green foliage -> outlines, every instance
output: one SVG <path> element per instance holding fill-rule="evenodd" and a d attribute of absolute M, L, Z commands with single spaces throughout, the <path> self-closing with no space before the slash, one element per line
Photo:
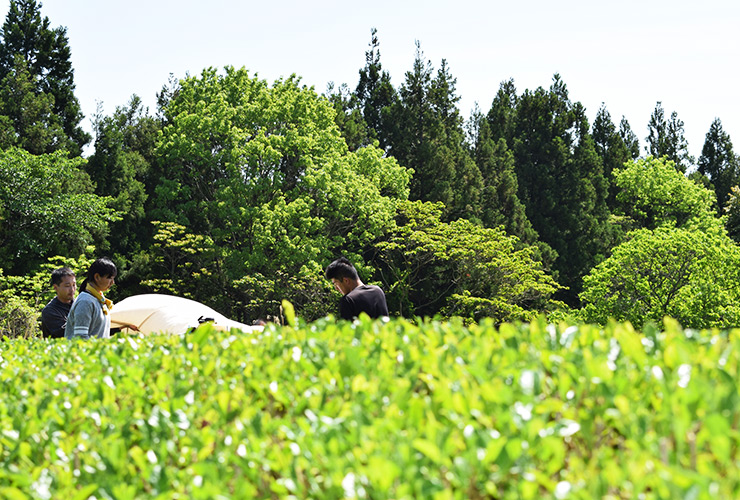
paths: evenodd
<path fill-rule="evenodd" d="M 37 320 L 40 315 L 39 309 L 30 306 L 21 299 L 11 293 L 6 289 L 5 277 L 0 268 L 0 338 L 30 338 L 39 334 L 39 327 Z"/>
<path fill-rule="evenodd" d="M 218 258 L 218 253 L 210 237 L 190 234 L 184 226 L 174 223 L 155 221 L 153 223 L 156 233 L 153 238 L 154 242 L 150 251 L 154 255 L 153 267 L 150 271 L 150 276 L 161 276 L 147 280 L 143 284 L 156 293 L 163 293 L 181 296 L 198 301 L 199 295 L 214 296 L 214 283 L 210 283 L 213 272 L 208 270 L 218 267 L 214 264 Z"/>
<path fill-rule="evenodd" d="M 632 130 L 627 119 L 623 116 L 620 122 L 619 135 L 625 145 L 630 153 L 631 157 L 633 160 L 638 158 L 640 149 L 639 144 L 639 140 L 636 135 Z"/>
<path fill-rule="evenodd" d="M 629 240 L 615 248 L 611 257 L 596 267 L 584 280 L 584 290 L 581 295 L 587 320 L 604 323 L 611 317 L 621 320 L 627 320 L 638 326 L 650 321 L 660 322 L 664 316 L 671 316 L 685 326 L 694 328 L 711 327 L 725 328 L 740 324 L 740 274 L 740 248 L 720 229 L 706 231 L 668 227 L 664 226 L 654 230 L 643 229 L 633 232 Z"/>
<path fill-rule="evenodd" d="M 740 187 L 736 186 L 732 186 L 727 203 L 724 210 L 726 215 L 725 224 L 728 234 L 735 242 L 740 242 Z"/>
<path fill-rule="evenodd" d="M 391 83 L 389 73 L 383 70 L 380 60 L 379 42 L 376 29 L 372 28 L 370 47 L 365 53 L 365 67 L 360 70 L 358 83 L 353 96 L 357 101 L 357 107 L 361 112 L 368 129 L 368 137 L 378 141 L 380 147 L 385 150 L 390 147 L 395 128 L 391 114 L 392 108 L 398 103 L 398 95 Z M 370 144 L 367 141 L 364 145 Z"/>
<path fill-rule="evenodd" d="M 545 274 L 540 263 L 534 259 L 535 250 L 531 247 L 521 247 L 517 238 L 506 235 L 502 229 L 483 228 L 463 219 L 449 223 L 441 222 L 442 208 L 440 204 L 407 202 L 399 204 L 395 229 L 375 245 L 380 269 L 387 274 L 387 299 L 392 312 L 409 317 L 413 315 L 430 316 L 440 312 L 448 316 L 462 316 L 471 320 L 479 320 L 486 317 L 501 321 L 529 318 L 535 310 L 544 310 L 549 304 L 548 300 L 558 287 L 551 277 Z"/>
<path fill-rule="evenodd" d="M 605 322 L 610 316 L 640 325 L 648 321 L 661 321 L 665 315 L 673 316 L 686 326 L 697 328 L 711 326 L 726 327 L 738 325 L 740 310 L 736 305 L 739 297 L 737 268 L 740 263 L 740 252 L 715 215 L 713 192 L 687 178 L 676 169 L 671 160 L 648 157 L 627 164 L 615 173 L 615 181 L 620 190 L 617 197 L 629 220 L 626 227 L 639 228 L 628 235 L 628 240 L 614 249 L 611 257 L 594 268 L 584 280 L 584 290 L 581 296 L 587 321 Z"/>
<path fill-rule="evenodd" d="M 690 180 L 676 170 L 674 163 L 666 158 L 658 159 L 650 156 L 627 164 L 621 169 L 615 171 L 615 182 L 620 190 L 616 198 L 621 204 L 624 212 L 633 222 L 635 228 L 654 229 L 662 225 L 703 229 L 719 226 L 714 209 L 715 198 L 713 192 Z"/>
<path fill-rule="evenodd" d="M 4 264 L 6 270 L 14 274 L 26 273 L 52 255 L 80 255 L 88 245 L 100 240 L 107 233 L 107 224 L 117 219 L 116 212 L 109 207 L 110 199 L 92 194 L 88 176 L 81 170 L 84 159 L 68 159 L 65 152 L 34 156 L 22 150 L 14 148 L 0 152 L 0 263 Z"/>
<path fill-rule="evenodd" d="M 627 324 L 610 323 L 607 327 L 548 325 L 539 319 L 528 325 L 505 324 L 495 329 L 490 322 L 467 328 L 458 323 L 371 322 L 365 318 L 355 323 L 319 322 L 303 328 L 267 328 L 261 335 L 220 333 L 204 326 L 187 336 L 124 337 L 100 343 L 17 339 L 0 343 L 0 383 L 4 397 L 0 405 L 0 492 L 11 499 L 33 491 L 51 498 L 328 498 L 506 498 L 535 499 L 576 498 L 737 498 L 740 487 L 734 455 L 740 439 L 734 428 L 740 409 L 734 381 L 740 373 L 734 352 L 740 348 L 739 331 L 683 331 L 673 322 L 637 333 Z"/>
<path fill-rule="evenodd" d="M 505 226 L 507 234 L 514 235 L 529 244 L 533 244 L 538 241 L 538 236 L 526 216 L 525 208 L 518 197 L 518 182 L 515 171 L 515 165 L 513 153 L 508 149 L 505 138 L 493 139 L 488 120 L 479 111 L 471 117 L 471 132 L 473 143 L 472 156 L 483 178 L 484 187 L 481 193 L 481 209 L 478 216 L 485 227 Z"/>
<path fill-rule="evenodd" d="M 493 100 L 491 107 L 487 114 L 487 119 L 491 133 L 493 140 L 504 139 L 509 147 L 512 147 L 515 133 L 517 108 L 519 100 L 514 80 L 510 79 L 501 83 L 496 95 Z"/>
<path fill-rule="evenodd" d="M 27 63 L 20 55 L 16 55 L 13 66 L 0 82 L 0 125 L 1 129 L 0 144 L 4 149 L 13 146 L 19 147 L 33 154 L 49 153 L 65 146 L 66 139 L 60 117 L 53 112 L 54 99 L 52 95 L 42 92 L 36 92 L 34 78 L 29 72 Z"/>
<path fill-rule="evenodd" d="M 372 143 L 371 136 L 375 135 L 373 131 L 369 128 L 362 114 L 357 96 L 351 92 L 346 84 L 342 84 L 335 90 L 332 83 L 327 87 L 326 96 L 333 105 L 335 112 L 335 122 L 341 133 L 350 151 L 355 151 L 360 148 L 368 145 Z"/>

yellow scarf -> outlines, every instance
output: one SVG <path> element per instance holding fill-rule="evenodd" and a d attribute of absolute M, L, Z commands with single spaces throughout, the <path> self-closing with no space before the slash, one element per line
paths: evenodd
<path fill-rule="evenodd" d="M 92 294 L 101 304 L 102 309 L 104 314 L 108 315 L 113 306 L 113 302 L 110 300 L 105 298 L 103 294 L 95 288 L 89 283 L 88 283 L 85 290 Z"/>

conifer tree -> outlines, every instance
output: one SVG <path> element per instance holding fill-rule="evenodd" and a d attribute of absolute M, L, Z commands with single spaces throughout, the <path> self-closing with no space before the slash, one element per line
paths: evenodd
<path fill-rule="evenodd" d="M 526 216 L 525 208 L 517 196 L 518 185 L 514 165 L 514 157 L 503 138 L 493 140 L 488 120 L 479 111 L 470 118 L 474 129 L 473 138 L 473 157 L 482 175 L 484 186 L 481 196 L 482 209 L 480 218 L 484 226 L 491 227 L 503 226 L 508 234 L 516 236 L 526 243 L 534 244 L 539 237 Z"/>
<path fill-rule="evenodd" d="M 131 259 L 144 245 L 150 235 L 151 226 L 145 223 L 145 204 L 148 198 L 147 183 L 151 191 L 155 190 L 154 183 L 150 181 L 151 164 L 157 160 L 154 151 L 158 131 L 161 129 L 161 123 L 150 115 L 138 96 L 133 95 L 127 106 L 117 108 L 112 116 L 103 116 L 100 108 L 94 119 L 94 127 L 96 135 L 94 154 L 89 158 L 85 168 L 96 187 L 95 191 L 98 195 L 111 197 L 113 207 L 127 216 L 121 220 L 111 224 L 111 234 L 116 235 L 110 242 L 110 250 L 120 264 Z"/>
<path fill-rule="evenodd" d="M 640 149 L 639 144 L 639 140 L 634 132 L 633 132 L 627 119 L 623 116 L 620 122 L 619 135 L 629 152 L 633 160 L 638 159 Z"/>
<path fill-rule="evenodd" d="M 454 175 L 452 187 L 453 196 L 447 215 L 449 220 L 455 220 L 459 218 L 479 219 L 481 207 L 480 196 L 483 185 L 483 181 L 480 170 L 469 153 L 462 119 L 458 107 L 459 97 L 456 92 L 456 80 L 451 73 L 447 61 L 443 59 L 435 77 L 431 83 L 429 93 L 429 101 L 434 112 L 435 128 L 435 161 L 448 161 L 453 163 Z"/>
<path fill-rule="evenodd" d="M 610 237 L 608 233 L 607 183 L 604 177 L 600 158 L 596 153 L 583 106 L 570 101 L 566 87 L 559 75 L 555 75 L 552 85 L 548 91 L 540 87 L 534 91 L 526 91 L 518 100 L 512 150 L 515 158 L 520 198 L 526 208 L 527 216 L 543 241 L 549 244 L 559 254 L 553 268 L 558 272 L 558 281 L 570 289 L 561 297 L 572 305 L 577 304 L 577 295 L 580 290 L 581 278 L 599 259 L 608 248 Z"/>
<path fill-rule="evenodd" d="M 13 146 L 17 146 L 35 155 L 45 154 L 61 148 L 66 143 L 66 139 L 60 117 L 53 112 L 54 97 L 50 94 L 45 92 L 37 92 L 34 78 L 30 73 L 24 59 L 16 54 L 15 64 L 11 70 L 0 82 L 0 128 L 1 132 L 0 145 L 3 149 Z"/>
<path fill-rule="evenodd" d="M 487 116 L 488 123 L 490 128 L 491 136 L 494 140 L 505 139 L 510 148 L 512 146 L 513 130 L 518 100 L 516 89 L 513 79 L 510 79 L 501 83 Z"/>
<path fill-rule="evenodd" d="M 374 27 L 371 31 L 371 40 L 369 50 L 365 52 L 366 63 L 364 68 L 359 71 L 359 80 L 355 92 L 358 104 L 368 128 L 369 138 L 378 140 L 381 148 L 388 149 L 392 134 L 390 119 L 390 108 L 397 100 L 397 93 L 391 83 L 389 73 L 383 70 L 380 58 L 379 43 L 376 29 Z"/>
<path fill-rule="evenodd" d="M 686 173 L 687 169 L 693 164 L 694 158 L 688 153 L 688 143 L 684 136 L 684 122 L 679 119 L 675 110 L 671 114 L 670 121 L 666 120 L 664 111 L 661 102 L 657 102 L 656 107 L 652 114 L 648 125 L 649 133 L 647 140 L 646 152 L 650 155 L 656 158 L 666 157 L 670 160 L 674 162 L 675 166 L 679 172 Z"/>
<path fill-rule="evenodd" d="M 716 194 L 719 214 L 723 214 L 732 187 L 737 185 L 740 178 L 740 163 L 734 152 L 732 142 L 729 135 L 723 129 L 722 124 L 719 118 L 715 118 L 707 134 L 701 155 L 698 161 L 698 171 L 709 178 Z"/>
<path fill-rule="evenodd" d="M 371 137 L 375 137 L 375 132 L 369 128 L 363 116 L 356 94 L 350 91 L 349 87 L 345 83 L 335 89 L 333 83 L 330 83 L 327 89 L 326 96 L 333 105 L 335 112 L 335 122 L 339 129 L 350 151 L 354 151 L 371 143 Z"/>
<path fill-rule="evenodd" d="M 612 121 L 611 116 L 603 103 L 595 118 L 592 128 L 592 134 L 596 151 L 600 157 L 603 167 L 605 177 L 609 185 L 608 205 L 612 210 L 616 205 L 616 193 L 617 189 L 612 178 L 612 172 L 616 169 L 621 168 L 625 162 L 631 160 L 631 154 L 621 135 Z"/>
<path fill-rule="evenodd" d="M 414 200 L 442 202 L 446 208 L 444 216 L 447 221 L 462 217 L 478 220 L 480 209 L 480 192 L 483 186 L 480 172 L 469 153 L 461 116 L 457 107 L 456 80 L 451 74 L 445 59 L 435 75 L 431 63 L 426 60 L 417 41 L 413 70 L 406 72 L 406 80 L 399 90 L 400 100 L 393 108 L 393 121 L 398 125 L 389 151 L 402 165 L 415 169 L 411 184 L 410 198 Z"/>
<path fill-rule="evenodd" d="M 75 87 L 71 59 L 71 55 L 65 27 L 51 29 L 49 18 L 41 16 L 41 4 L 33 0 L 11 0 L 8 14 L 0 32 L 2 39 L 0 43 L 0 78 L 5 94 L 10 93 L 13 85 L 27 70 L 29 86 L 24 90 L 23 101 L 28 103 L 20 107 L 17 101 L 13 107 L 7 100 L 1 110 L 8 119 L 4 120 L 5 126 L 10 125 L 21 147 L 24 143 L 20 138 L 26 134 L 29 126 L 25 119 L 29 114 L 28 107 L 42 108 L 49 103 L 51 113 L 41 113 L 35 127 L 46 127 L 48 139 L 38 152 L 47 152 L 64 148 L 73 156 L 78 156 L 91 137 L 79 126 L 83 118 L 78 100 L 74 94 Z M 60 124 L 64 134 L 59 138 L 54 129 Z M 32 101 L 39 100 L 41 104 Z"/>
<path fill-rule="evenodd" d="M 452 199 L 451 189 L 449 184 L 453 174 L 452 170 L 440 171 L 432 174 L 427 167 L 431 164 L 432 152 L 432 128 L 433 116 L 428 97 L 433 71 L 431 63 L 425 59 L 417 41 L 415 57 L 412 70 L 406 72 L 404 81 L 399 90 L 399 101 L 392 107 L 392 116 L 396 126 L 389 149 L 389 154 L 397 159 L 400 164 L 414 170 L 414 174 L 410 187 L 410 199 L 426 201 L 440 201 L 448 205 Z M 439 167 L 449 167 L 449 165 L 440 165 Z"/>

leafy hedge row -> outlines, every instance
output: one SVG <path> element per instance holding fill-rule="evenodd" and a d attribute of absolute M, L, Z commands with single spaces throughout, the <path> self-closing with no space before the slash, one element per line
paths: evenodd
<path fill-rule="evenodd" d="M 0 344 L 0 497 L 13 499 L 248 498 L 577 498 L 735 498 L 740 497 L 738 371 L 739 331 L 685 331 L 669 321 L 662 332 L 650 327 L 637 333 L 627 324 L 596 326 L 549 325 L 543 320 L 524 325 L 479 325 L 427 322 L 418 326 L 401 320 L 386 322 L 359 321 L 353 324 L 323 321 L 295 328 L 270 326 L 260 335 L 218 333 L 205 326 L 186 336 L 118 337 L 102 343 L 15 339 Z"/>

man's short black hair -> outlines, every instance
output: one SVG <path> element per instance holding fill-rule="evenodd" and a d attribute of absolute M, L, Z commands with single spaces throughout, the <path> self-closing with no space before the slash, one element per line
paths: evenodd
<path fill-rule="evenodd" d="M 51 274 L 51 285 L 59 285 L 65 277 L 70 276 L 75 278 L 75 273 L 71 269 L 67 267 L 64 267 L 53 270 Z"/>
<path fill-rule="evenodd" d="M 344 257 L 340 257 L 331 263 L 327 268 L 325 274 L 327 279 L 336 279 L 341 280 L 344 278 L 349 278 L 353 280 L 358 280 L 359 278 L 356 269 L 348 259 Z"/>

